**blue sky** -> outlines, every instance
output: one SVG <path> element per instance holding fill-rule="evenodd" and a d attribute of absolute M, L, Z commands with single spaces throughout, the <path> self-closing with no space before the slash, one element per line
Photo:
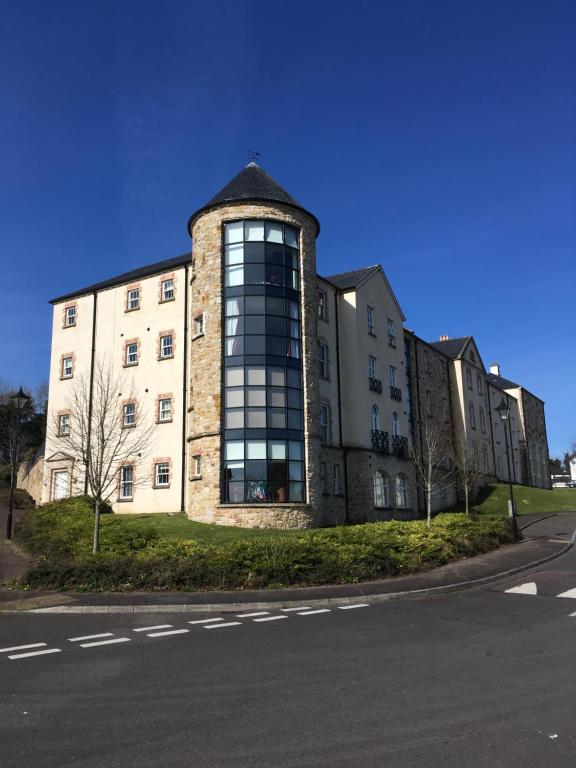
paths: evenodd
<path fill-rule="evenodd" d="M 560 454 L 576 434 L 576 339 L 574 321 L 576 225 L 576 6 L 572 1 L 398 2 L 222 2 L 44 2 L 6 3 L 0 33 L 0 246 L 3 260 L 0 296 L 0 380 L 32 387 L 48 375 L 52 297 L 140 265 L 187 252 L 187 218 L 247 163 L 247 147 L 261 152 L 261 165 L 321 220 L 317 269 L 326 274 L 381 262 L 407 315 L 407 326 L 423 337 L 474 335 L 486 364 L 499 360 L 503 373 L 545 399 L 551 453 Z"/>

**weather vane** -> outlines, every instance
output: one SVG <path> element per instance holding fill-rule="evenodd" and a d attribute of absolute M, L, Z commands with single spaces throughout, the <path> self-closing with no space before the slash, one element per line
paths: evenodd
<path fill-rule="evenodd" d="M 247 151 L 248 157 L 250 162 L 257 162 L 260 156 L 260 153 L 254 150 L 249 149 L 245 150 Z"/>

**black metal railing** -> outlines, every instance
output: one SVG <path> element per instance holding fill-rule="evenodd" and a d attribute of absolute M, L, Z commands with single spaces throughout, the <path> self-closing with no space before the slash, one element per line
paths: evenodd
<path fill-rule="evenodd" d="M 369 377 L 369 389 L 378 393 L 382 393 L 382 384 L 381 380 L 371 377 Z"/>
<path fill-rule="evenodd" d="M 380 430 L 372 430 L 372 447 L 373 451 L 378 453 L 385 454 L 389 454 L 389 436 L 387 432 Z"/>
<path fill-rule="evenodd" d="M 390 388 L 390 396 L 394 399 L 398 401 L 402 401 L 402 393 L 400 388 L 391 385 Z"/>
<path fill-rule="evenodd" d="M 408 459 L 408 440 L 406 437 L 398 435 L 392 435 L 392 454 L 397 457 L 403 459 Z"/>

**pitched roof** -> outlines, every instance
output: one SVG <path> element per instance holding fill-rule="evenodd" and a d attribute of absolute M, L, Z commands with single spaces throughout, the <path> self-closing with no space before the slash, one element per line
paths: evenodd
<path fill-rule="evenodd" d="M 464 347 L 471 337 L 467 336 L 454 339 L 448 339 L 443 341 L 431 342 L 429 345 L 440 351 L 452 359 L 456 359 L 460 357 Z"/>
<path fill-rule="evenodd" d="M 496 374 L 488 373 L 486 377 L 489 383 L 501 390 L 504 391 L 508 389 L 520 388 L 522 386 L 514 382 Z"/>
<path fill-rule="evenodd" d="M 324 277 L 324 279 L 331 283 L 340 290 L 350 290 L 355 288 L 367 278 L 372 273 L 380 269 L 380 265 L 373 265 L 375 266 L 368 267 Z"/>
<path fill-rule="evenodd" d="M 319 223 L 315 216 L 306 209 L 297 201 L 279 184 L 274 179 L 255 163 L 251 162 L 244 168 L 210 200 L 190 217 L 188 224 L 189 233 L 194 221 L 201 213 L 227 203 L 247 201 L 275 202 L 294 207 L 304 212 L 314 220 L 317 226 L 317 235 L 320 229 Z"/>
<path fill-rule="evenodd" d="M 191 254 L 189 253 L 144 266 L 80 289 L 78 291 L 65 294 L 50 300 L 49 304 L 55 304 L 61 301 L 85 295 L 119 285 L 132 282 L 151 275 L 163 273 L 191 262 Z"/>

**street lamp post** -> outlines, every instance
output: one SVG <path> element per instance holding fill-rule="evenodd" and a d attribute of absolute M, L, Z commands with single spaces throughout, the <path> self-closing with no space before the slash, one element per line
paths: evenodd
<path fill-rule="evenodd" d="M 510 498 L 508 504 L 508 511 L 511 521 L 514 543 L 518 542 L 519 536 L 515 509 L 511 471 L 510 455 L 507 431 L 507 424 L 510 414 L 510 409 L 503 396 L 501 402 L 496 409 L 502 421 L 504 430 L 507 464 L 508 474 L 509 494 Z"/>
<path fill-rule="evenodd" d="M 21 386 L 19 391 L 10 398 L 16 407 L 16 419 L 12 442 L 11 461 L 11 479 L 8 516 L 7 515 L 6 539 L 12 539 L 13 509 L 14 493 L 16 485 L 16 479 L 19 435 L 20 427 L 20 415 L 22 410 L 31 399 L 31 397 L 25 393 Z"/>

